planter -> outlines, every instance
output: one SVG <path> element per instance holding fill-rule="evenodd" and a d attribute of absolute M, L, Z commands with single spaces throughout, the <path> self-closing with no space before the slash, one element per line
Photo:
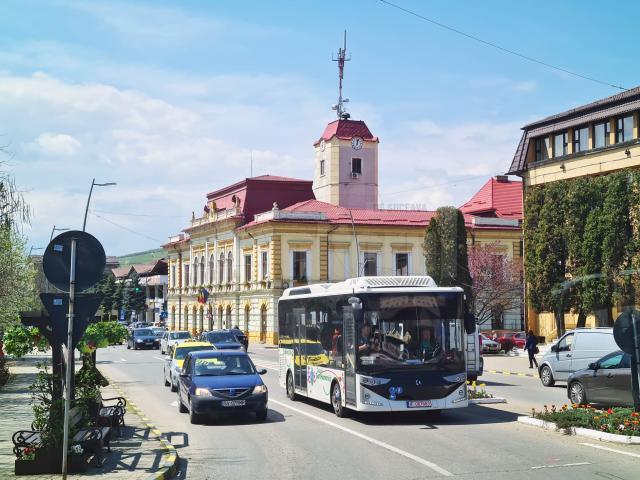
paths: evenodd
<path fill-rule="evenodd" d="M 507 400 L 505 398 L 497 397 L 492 397 L 488 398 L 483 398 L 469 399 L 469 403 L 472 404 L 490 404 L 507 403 Z"/>
<path fill-rule="evenodd" d="M 636 436 L 630 436 L 614 434 L 580 427 L 570 427 L 565 429 L 561 429 L 554 423 L 526 416 L 520 416 L 517 420 L 522 423 L 553 431 L 561 432 L 568 435 L 573 435 L 585 437 L 613 443 L 640 445 L 640 437 Z"/>
<path fill-rule="evenodd" d="M 55 474 L 56 473 L 61 473 L 62 467 L 62 452 L 60 448 L 37 448 L 34 460 L 15 460 L 15 475 Z M 88 465 L 83 455 L 69 455 L 68 460 L 67 469 L 69 473 L 83 473 L 87 471 Z"/>

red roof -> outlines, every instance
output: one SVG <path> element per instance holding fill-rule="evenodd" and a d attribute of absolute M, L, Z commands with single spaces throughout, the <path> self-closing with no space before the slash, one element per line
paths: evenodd
<path fill-rule="evenodd" d="M 461 211 L 466 214 L 472 214 L 476 216 L 487 216 L 508 219 L 512 219 L 523 220 L 523 214 L 522 187 L 522 182 L 505 179 L 491 178 L 470 200 L 460 207 Z"/>
<path fill-rule="evenodd" d="M 355 137 L 360 137 L 364 140 L 378 142 L 378 138 L 372 135 L 364 121 L 356 120 L 349 120 L 339 119 L 332 122 L 327 125 L 321 137 L 313 144 L 316 145 L 322 140 L 328 141 L 335 136 L 344 140 L 349 140 Z"/>

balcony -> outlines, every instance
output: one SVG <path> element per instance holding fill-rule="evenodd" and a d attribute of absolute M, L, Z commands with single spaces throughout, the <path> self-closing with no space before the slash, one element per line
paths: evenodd
<path fill-rule="evenodd" d="M 242 211 L 240 207 L 236 206 L 231 208 L 217 211 L 212 211 L 198 218 L 192 218 L 191 225 L 188 229 L 196 228 L 223 220 L 241 215 Z"/>

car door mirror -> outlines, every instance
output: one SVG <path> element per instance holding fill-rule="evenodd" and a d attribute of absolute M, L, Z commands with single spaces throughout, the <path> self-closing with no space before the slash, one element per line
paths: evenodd
<path fill-rule="evenodd" d="M 552 345 L 550 348 L 551 351 L 554 352 L 558 352 L 559 350 L 557 344 L 556 345 Z"/>
<path fill-rule="evenodd" d="M 471 334 L 475 332 L 476 328 L 476 319 L 474 315 L 470 313 L 466 313 L 464 317 L 464 324 L 465 330 L 467 334 Z"/>
<path fill-rule="evenodd" d="M 171 356 L 167 355 L 165 357 L 164 355 L 164 360 L 168 362 L 171 361 Z"/>
<path fill-rule="evenodd" d="M 598 364 L 596 362 L 592 362 L 588 364 L 588 369 L 593 370 L 598 370 Z"/>
<path fill-rule="evenodd" d="M 263 369 L 258 370 L 258 374 L 261 375 L 265 375 L 267 372 L 267 370 L 263 368 Z"/>

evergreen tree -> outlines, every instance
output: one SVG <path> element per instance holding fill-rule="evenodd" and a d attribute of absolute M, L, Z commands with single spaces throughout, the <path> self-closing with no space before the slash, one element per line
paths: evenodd
<path fill-rule="evenodd" d="M 101 306 L 103 314 L 107 316 L 108 320 L 111 320 L 111 315 L 114 308 L 114 295 L 116 291 L 116 285 L 114 276 L 111 274 L 107 274 L 102 280 L 99 286 L 99 292 L 104 295 L 103 300 Z"/>
<path fill-rule="evenodd" d="M 140 284 L 139 278 L 138 274 L 134 272 L 127 281 L 123 291 L 123 307 L 126 311 L 128 315 L 132 312 L 136 312 L 138 314 L 146 309 L 146 295 L 144 289 Z"/>
<path fill-rule="evenodd" d="M 118 311 L 118 316 L 124 308 L 124 299 L 125 281 L 121 281 L 116 284 L 112 298 L 112 308 Z"/>

